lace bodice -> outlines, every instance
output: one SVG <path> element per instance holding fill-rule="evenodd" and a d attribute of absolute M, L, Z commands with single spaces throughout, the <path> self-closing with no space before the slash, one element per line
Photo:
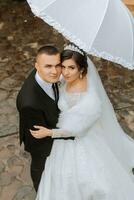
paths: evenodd
<path fill-rule="evenodd" d="M 61 111 L 68 110 L 68 109 L 73 107 L 74 106 L 79 102 L 81 101 L 81 99 L 87 94 L 86 90 L 85 92 L 74 92 L 76 93 L 72 92 L 67 92 L 65 88 L 65 84 L 64 87 L 63 85 L 61 89 L 60 87 L 60 96 L 58 104 L 58 106 Z"/>
<path fill-rule="evenodd" d="M 74 93 L 70 92 L 66 92 L 64 88 L 64 93 L 61 94 L 64 95 L 65 100 L 68 105 L 69 109 L 70 108 L 76 105 L 78 102 L 79 101 L 85 96 L 86 92 L 78 92 Z"/>

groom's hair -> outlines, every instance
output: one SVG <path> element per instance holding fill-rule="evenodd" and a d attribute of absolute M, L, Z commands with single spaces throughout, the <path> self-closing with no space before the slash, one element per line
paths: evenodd
<path fill-rule="evenodd" d="M 50 55 L 55 55 L 59 53 L 59 49 L 58 51 L 57 47 L 55 47 L 55 46 L 51 44 L 46 44 L 48 45 L 45 45 L 39 48 L 37 52 L 37 56 L 45 53 L 45 54 Z"/>

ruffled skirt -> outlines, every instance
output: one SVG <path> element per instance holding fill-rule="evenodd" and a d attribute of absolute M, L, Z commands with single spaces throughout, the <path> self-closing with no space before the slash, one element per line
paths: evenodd
<path fill-rule="evenodd" d="M 50 155 L 47 159 L 44 172 L 43 172 L 39 188 L 37 195 L 36 200 L 134 200 L 134 176 L 131 170 L 127 172 L 122 165 L 114 155 L 102 137 L 94 133 L 89 137 L 77 138 L 74 140 L 55 140 L 53 144 L 52 150 Z"/>

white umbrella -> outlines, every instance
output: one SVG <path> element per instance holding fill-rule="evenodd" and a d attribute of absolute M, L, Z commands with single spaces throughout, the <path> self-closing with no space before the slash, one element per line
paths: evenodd
<path fill-rule="evenodd" d="M 77 45 L 88 53 L 117 63 L 122 65 L 130 69 L 134 69 L 134 21 L 133 17 L 127 8 L 121 0 L 27 0 L 34 14 L 41 18 L 50 25 L 52 26 L 61 33 L 69 40 Z"/>

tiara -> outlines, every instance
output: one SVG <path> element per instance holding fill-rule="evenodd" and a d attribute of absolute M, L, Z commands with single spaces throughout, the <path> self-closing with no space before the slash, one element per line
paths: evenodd
<path fill-rule="evenodd" d="M 84 54 L 78 47 L 73 44 L 68 44 L 70 45 L 66 45 L 64 48 L 64 50 L 68 50 L 75 51 L 79 53 L 84 56 Z"/>

